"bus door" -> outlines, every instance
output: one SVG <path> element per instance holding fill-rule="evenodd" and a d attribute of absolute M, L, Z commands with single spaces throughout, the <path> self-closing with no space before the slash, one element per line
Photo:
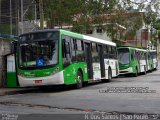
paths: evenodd
<path fill-rule="evenodd" d="M 101 77 L 105 77 L 105 66 L 104 62 L 103 49 L 102 45 L 98 45 L 99 54 L 100 62 L 101 73 Z"/>
<path fill-rule="evenodd" d="M 93 70 L 92 61 L 91 48 L 91 44 L 89 43 L 85 43 L 85 54 L 86 52 L 85 57 L 87 63 L 87 67 L 88 79 L 93 79 Z"/>
<path fill-rule="evenodd" d="M 138 71 L 140 71 L 140 52 L 141 51 L 135 50 L 137 61 L 136 66 L 138 67 Z"/>

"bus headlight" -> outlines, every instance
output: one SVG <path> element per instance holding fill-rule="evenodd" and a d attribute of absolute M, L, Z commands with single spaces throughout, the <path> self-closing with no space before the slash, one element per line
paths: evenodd
<path fill-rule="evenodd" d="M 22 73 L 18 73 L 19 76 L 24 77 L 24 74 Z"/>
<path fill-rule="evenodd" d="M 59 71 L 59 68 L 58 67 L 56 68 L 55 69 L 51 75 L 53 75 Z"/>

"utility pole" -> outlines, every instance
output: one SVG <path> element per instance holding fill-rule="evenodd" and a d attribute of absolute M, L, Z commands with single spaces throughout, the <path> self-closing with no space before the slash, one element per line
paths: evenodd
<path fill-rule="evenodd" d="M 35 23 L 37 23 L 37 4 L 35 0 Z"/>
<path fill-rule="evenodd" d="M 20 20 L 20 15 L 19 17 L 20 13 L 20 4 L 19 0 L 16 0 L 17 4 L 16 3 L 17 7 L 16 6 L 17 10 L 17 34 L 19 37 L 20 33 L 20 29 L 18 28 L 20 28 L 19 24 Z"/>
<path fill-rule="evenodd" d="M 24 17 L 23 12 L 24 14 L 23 9 L 23 0 L 21 0 L 21 35 L 24 31 L 23 24 L 23 15 Z"/>
<path fill-rule="evenodd" d="M 10 34 L 12 34 L 12 1 L 10 0 Z"/>
<path fill-rule="evenodd" d="M 44 29 L 44 17 L 43 4 L 43 0 L 39 0 L 39 5 L 40 19 L 40 29 Z"/>
<path fill-rule="evenodd" d="M 0 0 L 0 24 L 1 22 L 1 4 L 2 0 Z"/>

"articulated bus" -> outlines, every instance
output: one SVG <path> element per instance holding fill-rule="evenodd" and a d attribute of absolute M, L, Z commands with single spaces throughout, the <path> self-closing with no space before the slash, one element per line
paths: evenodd
<path fill-rule="evenodd" d="M 157 51 L 155 50 L 149 50 L 150 54 L 151 54 L 151 58 L 153 61 L 152 69 L 155 70 L 156 70 L 158 66 L 158 62 Z"/>
<path fill-rule="evenodd" d="M 133 74 L 136 78 L 138 75 L 138 73 L 142 73 L 146 74 L 147 71 L 151 71 L 153 70 L 154 62 L 153 64 L 153 59 L 151 51 L 143 49 L 136 48 L 132 47 L 120 47 L 118 48 L 119 68 L 119 73 L 122 74 Z"/>
<path fill-rule="evenodd" d="M 30 86 L 56 85 L 61 84 L 68 85 L 75 84 L 77 88 L 81 88 L 84 82 L 96 81 L 101 79 L 104 80 L 110 80 L 114 77 L 118 76 L 119 73 L 118 68 L 118 61 L 116 45 L 114 42 L 104 40 L 80 34 L 75 33 L 68 31 L 60 29 L 54 29 L 50 30 L 45 30 L 33 32 L 28 33 L 20 35 L 18 40 L 16 58 L 17 66 L 18 80 L 21 87 Z"/>

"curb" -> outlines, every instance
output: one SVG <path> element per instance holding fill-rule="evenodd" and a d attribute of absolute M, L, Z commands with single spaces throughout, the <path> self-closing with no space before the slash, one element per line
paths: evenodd
<path fill-rule="evenodd" d="M 10 91 L 6 90 L 5 92 L 5 89 L 2 93 L 1 90 L 0 88 L 0 96 L 11 95 L 19 94 L 35 91 L 33 90 L 38 90 L 35 88 L 25 88 L 23 89 L 22 87 L 21 89 L 13 90 L 8 90 Z"/>

